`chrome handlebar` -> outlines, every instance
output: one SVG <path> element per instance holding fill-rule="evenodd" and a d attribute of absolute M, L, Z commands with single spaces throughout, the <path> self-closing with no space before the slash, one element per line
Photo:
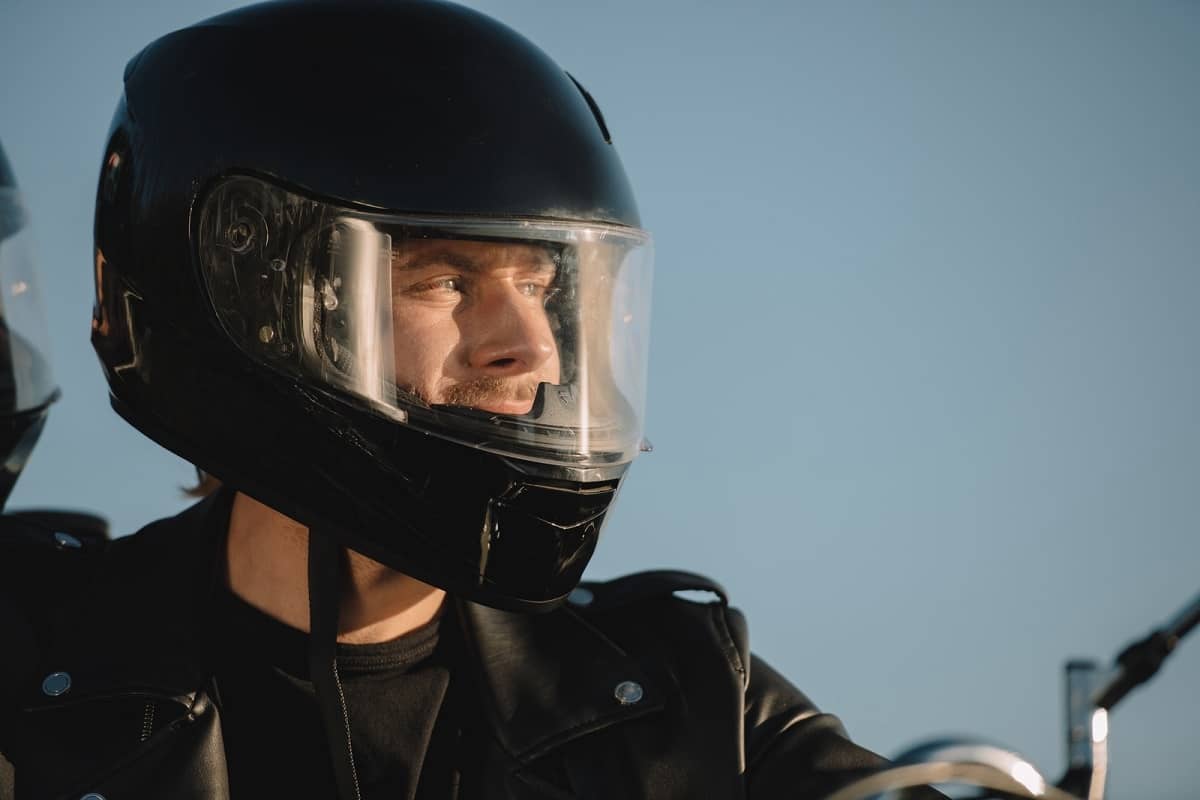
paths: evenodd
<path fill-rule="evenodd" d="M 891 767 L 859 779 L 830 795 L 826 800 L 903 800 L 905 789 L 937 784 L 956 784 L 1003 793 L 1005 797 L 1040 798 L 1047 800 L 1104 800 L 1108 755 L 1108 711 L 1134 688 L 1152 677 L 1183 637 L 1200 623 L 1200 592 L 1162 627 L 1120 651 L 1112 668 L 1103 671 L 1093 660 L 1069 660 L 1065 668 L 1067 769 L 1056 785 L 1049 782 L 1031 763 L 1013 751 L 989 743 L 959 738 L 930 740 L 901 753 Z"/>

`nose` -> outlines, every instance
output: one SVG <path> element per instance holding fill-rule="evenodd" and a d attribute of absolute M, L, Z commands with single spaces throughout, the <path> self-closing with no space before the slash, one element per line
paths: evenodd
<path fill-rule="evenodd" d="M 556 355 L 556 345 L 545 309 L 539 298 L 529 297 L 512 284 L 492 288 L 477 300 L 472 311 L 470 343 L 467 353 L 468 365 L 480 374 L 496 377 L 512 377 L 537 371 Z"/>

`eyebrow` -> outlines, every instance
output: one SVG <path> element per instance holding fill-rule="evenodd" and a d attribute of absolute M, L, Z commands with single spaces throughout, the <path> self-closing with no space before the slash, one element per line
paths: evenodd
<path fill-rule="evenodd" d="M 478 272 L 482 269 L 477 262 L 469 257 L 451 250 L 437 249 L 416 255 L 405 260 L 399 249 L 393 249 L 393 266 L 404 271 L 415 271 L 434 264 L 447 264 L 465 272 Z"/>
<path fill-rule="evenodd" d="M 463 272 L 476 274 L 484 271 L 486 267 L 466 254 L 449 249 L 437 249 L 414 256 L 406 260 L 398 248 L 393 248 L 393 268 L 407 272 L 414 271 L 436 264 L 447 264 Z M 538 272 L 557 272 L 557 265 L 552 258 L 540 258 L 533 256 L 524 260 L 522 266 L 531 267 Z"/>

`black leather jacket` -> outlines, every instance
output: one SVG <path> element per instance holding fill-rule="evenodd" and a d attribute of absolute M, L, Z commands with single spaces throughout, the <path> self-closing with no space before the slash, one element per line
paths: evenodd
<path fill-rule="evenodd" d="M 540 798 L 755 798 L 818 798 L 883 761 L 849 741 L 836 718 L 818 711 L 805 696 L 749 651 L 745 619 L 716 593 L 708 604 L 681 599 L 673 593 L 682 589 L 720 590 L 705 579 L 681 573 L 644 573 L 601 584 L 587 584 L 575 602 L 547 615 L 525 616 L 465 603 L 455 604 L 472 659 L 478 699 L 492 733 L 483 756 L 483 796 L 486 800 Z M 12 766 L 0 764 L 0 799 L 79 798 L 92 791 L 112 800 L 159 798 L 216 800 L 229 797 L 218 708 L 195 644 L 204 640 L 202 605 L 222 580 L 209 519 L 217 502 L 209 500 L 127 538 L 63 548 L 52 530 L 31 528 L 6 533 L 0 541 L 0 638 L 4 645 L 0 747 Z M 55 672 L 69 674 L 70 689 L 53 697 L 42 689 L 62 688 L 66 680 Z M 641 695 L 627 684 L 619 703 L 615 688 L 628 681 L 638 685 Z"/>

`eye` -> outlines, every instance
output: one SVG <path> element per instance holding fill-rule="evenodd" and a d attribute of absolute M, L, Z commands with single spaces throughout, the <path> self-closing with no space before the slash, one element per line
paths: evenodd
<path fill-rule="evenodd" d="M 548 282 L 536 280 L 529 280 L 527 281 L 522 281 L 517 284 L 518 291 L 524 296 L 532 298 L 540 298 L 543 302 L 547 302 L 558 290 Z"/>
<path fill-rule="evenodd" d="M 464 292 L 464 282 L 460 276 L 441 276 L 416 283 L 405 289 L 404 293 L 412 296 L 433 298 L 454 296 Z"/>

